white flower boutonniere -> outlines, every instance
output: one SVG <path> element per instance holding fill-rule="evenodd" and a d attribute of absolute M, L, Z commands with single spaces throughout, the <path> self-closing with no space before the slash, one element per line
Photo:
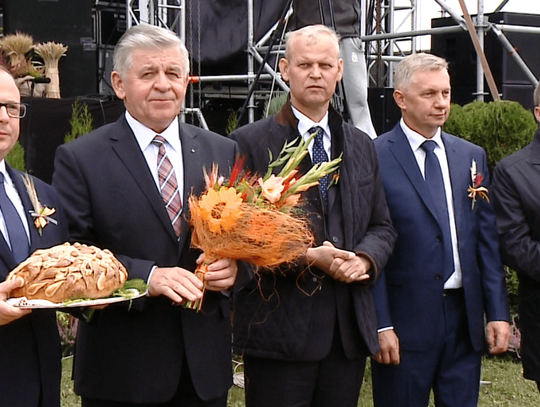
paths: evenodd
<path fill-rule="evenodd" d="M 56 208 L 49 208 L 42 205 L 38 198 L 34 183 L 32 179 L 28 174 L 24 174 L 22 177 L 23 182 L 27 190 L 33 208 L 34 209 L 30 211 L 30 215 L 35 218 L 34 223 L 35 226 L 38 230 L 39 235 L 42 236 L 42 231 L 48 224 L 50 222 L 56 225 L 57 221 L 50 217 L 56 212 Z"/>
<path fill-rule="evenodd" d="M 468 196 L 472 201 L 472 209 L 474 209 L 476 202 L 478 196 L 483 199 L 490 201 L 488 195 L 488 188 L 481 186 L 484 179 L 484 176 L 480 173 L 477 172 L 477 163 L 473 158 L 472 163 L 470 170 L 471 176 L 472 186 L 469 186 L 467 192 L 468 192 Z"/>

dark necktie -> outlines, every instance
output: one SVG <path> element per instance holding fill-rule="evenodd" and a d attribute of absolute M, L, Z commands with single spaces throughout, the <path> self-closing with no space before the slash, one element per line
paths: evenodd
<path fill-rule="evenodd" d="M 313 152 L 313 164 L 316 164 L 329 161 L 329 158 L 324 148 L 323 138 L 324 130 L 319 126 L 313 126 L 309 131 L 310 135 L 317 133 L 314 139 Z M 320 178 L 319 181 L 319 186 L 324 205 L 327 206 L 328 202 L 328 186 L 329 184 L 328 175 Z"/>
<path fill-rule="evenodd" d="M 421 146 L 426 153 L 425 164 L 425 180 L 435 205 L 437 217 L 442 230 L 445 254 L 444 265 L 444 274 L 445 280 L 453 273 L 454 269 L 452 246 L 449 216 L 444 182 L 439 160 L 434 152 L 436 146 L 436 142 L 432 140 L 427 140 Z"/>
<path fill-rule="evenodd" d="M 158 177 L 159 181 L 161 195 L 166 208 L 174 230 L 177 237 L 180 235 L 181 227 L 181 215 L 182 204 L 177 181 L 173 167 L 166 153 L 166 150 L 164 145 L 165 140 L 161 135 L 156 135 L 151 143 L 155 144 L 159 148 L 157 162 Z"/>
<path fill-rule="evenodd" d="M 24 261 L 29 256 L 29 243 L 27 234 L 22 221 L 14 205 L 7 195 L 4 183 L 4 175 L 0 171 L 0 206 L 6 226 L 13 255 L 17 263 Z"/>

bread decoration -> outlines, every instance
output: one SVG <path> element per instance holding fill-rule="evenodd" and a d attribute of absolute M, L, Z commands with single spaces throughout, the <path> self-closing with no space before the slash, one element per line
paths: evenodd
<path fill-rule="evenodd" d="M 102 250 L 94 246 L 88 246 L 77 242 L 72 245 L 67 243 L 47 249 L 36 250 L 28 259 L 21 263 L 7 276 L 8 281 L 20 276 L 25 282 L 23 286 L 12 291 L 9 297 L 25 297 L 30 300 L 35 299 L 47 300 L 56 303 L 81 298 L 95 299 L 107 297 L 123 286 L 128 276 L 126 269 L 114 256 L 109 250 Z"/>

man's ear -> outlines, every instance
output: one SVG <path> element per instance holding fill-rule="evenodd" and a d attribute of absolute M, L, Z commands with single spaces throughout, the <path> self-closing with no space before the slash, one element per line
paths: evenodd
<path fill-rule="evenodd" d="M 289 80 L 288 69 L 289 64 L 286 58 L 281 58 L 279 62 L 279 68 L 281 73 L 282 79 L 286 82 L 290 81 Z"/>
<path fill-rule="evenodd" d="M 393 95 L 395 101 L 397 105 L 400 109 L 404 109 L 405 108 L 404 97 L 405 97 L 402 91 L 398 90 L 394 90 Z"/>
<path fill-rule="evenodd" d="M 537 105 L 534 109 L 534 114 L 536 119 L 540 124 L 540 107 L 538 106 Z"/>
<path fill-rule="evenodd" d="M 125 98 L 125 92 L 123 88 L 123 80 L 121 76 L 117 71 L 113 71 L 111 74 L 111 83 L 117 97 L 122 100 Z"/>
<path fill-rule="evenodd" d="M 340 58 L 338 60 L 338 73 L 339 71 L 338 78 L 338 82 L 342 80 L 343 74 L 343 60 L 344 59 Z"/>

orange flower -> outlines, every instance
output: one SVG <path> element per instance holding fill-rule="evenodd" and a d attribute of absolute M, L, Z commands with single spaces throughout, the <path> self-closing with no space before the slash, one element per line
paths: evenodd
<path fill-rule="evenodd" d="M 262 191 L 262 196 L 266 199 L 271 203 L 275 203 L 281 198 L 281 194 L 284 188 L 283 182 L 284 178 L 282 177 L 277 177 L 273 174 L 265 181 L 261 178 L 258 179 L 258 182 L 261 187 Z"/>
<path fill-rule="evenodd" d="M 206 194 L 201 197 L 199 205 L 202 219 L 206 221 L 211 232 L 218 234 L 232 229 L 236 226 L 237 220 L 243 215 L 240 207 L 243 202 L 239 193 L 238 194 L 234 188 L 222 187 L 217 191 L 213 189 L 209 189 Z"/>

